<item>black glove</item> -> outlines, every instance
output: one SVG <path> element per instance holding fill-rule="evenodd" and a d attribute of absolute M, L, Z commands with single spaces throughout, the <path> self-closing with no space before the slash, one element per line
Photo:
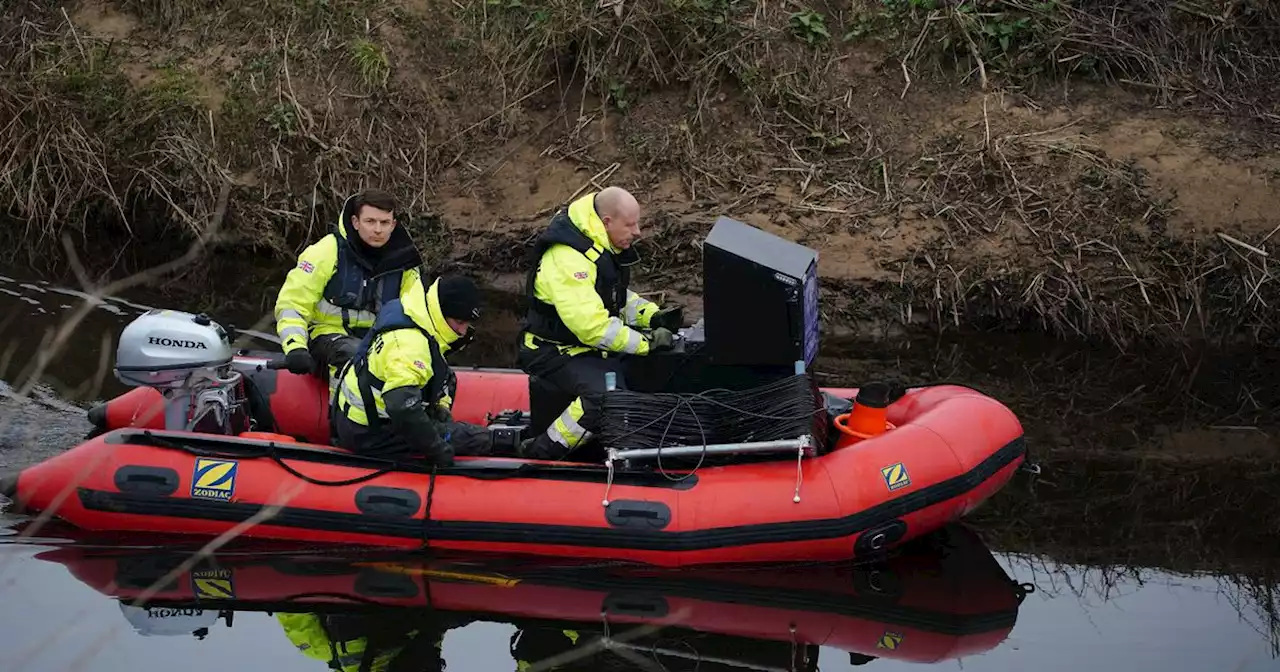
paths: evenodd
<path fill-rule="evenodd" d="M 431 417 L 432 411 L 422 400 L 419 388 L 407 386 L 397 388 L 384 392 L 383 397 L 393 430 L 408 443 L 414 452 L 419 452 L 425 456 L 427 461 L 441 467 L 452 466 L 454 462 L 454 451 L 447 439 L 441 434 L 449 429 L 437 425 Z"/>
<path fill-rule="evenodd" d="M 674 337 L 672 331 L 666 328 L 658 328 L 653 330 L 649 337 L 650 347 L 650 352 L 653 352 L 672 349 L 674 345 L 673 340 Z"/>
<path fill-rule="evenodd" d="M 654 329 L 663 328 L 667 329 L 673 332 L 678 331 L 683 325 L 683 306 L 675 305 L 660 310 L 650 317 L 649 326 Z"/>
<path fill-rule="evenodd" d="M 316 362 L 307 348 L 304 347 L 295 349 L 286 354 L 285 359 L 286 369 L 292 373 L 297 374 L 309 374 L 314 372 L 316 367 Z"/>
<path fill-rule="evenodd" d="M 428 415 L 435 421 L 443 425 L 446 425 L 452 421 L 452 415 L 450 409 L 438 404 L 434 404 L 428 411 Z"/>

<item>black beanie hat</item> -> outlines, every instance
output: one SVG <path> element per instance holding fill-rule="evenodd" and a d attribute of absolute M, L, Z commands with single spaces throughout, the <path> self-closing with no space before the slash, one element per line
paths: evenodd
<path fill-rule="evenodd" d="M 479 319 L 481 298 L 478 288 L 470 279 L 464 276 L 443 276 L 438 281 L 438 297 L 442 313 L 445 317 L 468 321 L 473 321 Z"/>

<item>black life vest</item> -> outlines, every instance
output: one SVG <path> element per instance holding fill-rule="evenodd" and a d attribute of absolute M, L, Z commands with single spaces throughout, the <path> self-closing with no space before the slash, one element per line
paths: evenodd
<path fill-rule="evenodd" d="M 372 430 L 378 430 L 383 420 L 377 413 L 377 407 L 372 393 L 375 389 L 380 395 L 384 390 L 385 382 L 370 372 L 368 360 L 371 348 L 378 353 L 385 343 L 377 338 L 387 332 L 403 329 L 416 329 L 427 338 L 432 371 L 431 379 L 421 390 L 422 399 L 428 408 L 435 406 L 447 392 L 452 393 L 448 386 L 456 384 L 456 378 L 441 352 L 435 337 L 415 322 L 405 312 L 401 300 L 397 298 L 385 303 L 373 327 L 362 339 L 350 363 L 355 369 L 358 387 L 365 410 L 368 426 Z M 341 396 L 340 392 L 334 395 L 335 402 Z M 336 405 L 331 408 L 331 413 L 337 410 Z"/>
<path fill-rule="evenodd" d="M 368 327 L 355 327 L 351 326 L 352 312 L 363 311 L 376 315 L 387 302 L 398 298 L 404 272 L 413 267 L 422 265 L 422 258 L 403 224 L 398 224 L 392 232 L 381 254 L 376 258 L 368 258 L 352 240 L 359 235 L 350 220 L 354 217 L 353 197 L 349 197 L 344 203 L 339 224 L 346 232 L 346 237 L 337 232 L 333 233 L 337 247 L 335 270 L 322 292 L 322 299 L 342 310 L 343 327 L 352 335 L 362 336 L 368 331 Z"/>
<path fill-rule="evenodd" d="M 553 244 L 567 245 L 593 261 L 596 267 L 595 289 L 610 316 L 619 317 L 625 309 L 630 276 L 630 266 L 638 260 L 638 254 L 631 248 L 616 255 L 606 248 L 595 243 L 572 222 L 566 209 L 556 214 L 548 227 L 536 239 L 530 254 L 530 268 L 526 277 L 526 312 L 522 326 L 524 330 L 542 339 L 562 344 L 578 343 L 578 339 L 559 316 L 554 305 L 541 301 L 535 297 L 535 279 L 543 255 Z"/>
<path fill-rule="evenodd" d="M 354 335 L 361 336 L 368 329 L 351 326 L 352 314 L 360 310 L 377 315 L 385 304 L 398 298 L 404 272 L 404 268 L 397 268 L 374 275 L 369 267 L 352 251 L 350 243 L 342 237 L 334 234 L 337 241 L 337 254 L 335 271 L 323 289 L 322 298 L 342 310 L 344 328 Z"/>

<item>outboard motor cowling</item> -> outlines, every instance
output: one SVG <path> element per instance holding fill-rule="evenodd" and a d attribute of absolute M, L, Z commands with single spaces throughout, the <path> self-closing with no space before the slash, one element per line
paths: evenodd
<path fill-rule="evenodd" d="M 231 366 L 234 352 L 227 331 L 206 315 L 166 309 L 153 309 L 134 319 L 122 332 L 117 349 L 114 376 L 126 385 L 151 387 L 160 391 L 165 401 L 165 429 L 231 434 L 249 430 L 243 376 Z"/>

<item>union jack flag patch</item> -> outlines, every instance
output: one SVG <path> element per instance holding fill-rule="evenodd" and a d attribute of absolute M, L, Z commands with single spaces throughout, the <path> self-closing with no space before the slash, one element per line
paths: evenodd
<path fill-rule="evenodd" d="M 299 263 L 298 267 L 306 273 L 312 273 L 314 269 L 314 265 L 310 262 L 304 260 Z"/>
<path fill-rule="evenodd" d="M 426 366 L 425 366 L 424 362 L 423 362 L 419 360 L 415 360 L 413 363 L 415 367 L 425 370 Z"/>
<path fill-rule="evenodd" d="M 579 271 L 574 273 L 575 278 L 580 280 L 584 280 L 588 278 L 588 273 L 584 271 Z"/>

